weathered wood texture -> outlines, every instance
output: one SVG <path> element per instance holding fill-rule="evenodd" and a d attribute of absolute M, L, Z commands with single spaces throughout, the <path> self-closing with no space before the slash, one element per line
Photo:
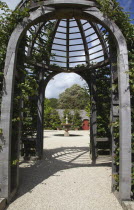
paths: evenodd
<path fill-rule="evenodd" d="M 31 12 L 29 17 L 24 19 L 22 23 L 18 25 L 12 34 L 8 45 L 4 73 L 4 85 L 2 103 L 2 107 L 1 124 L 3 131 L 3 138 L 0 138 L 4 149 L 0 153 L 0 171 L 3 173 L 0 173 L 0 197 L 9 198 L 10 196 L 10 148 L 12 128 L 12 107 L 14 84 L 14 78 L 16 66 L 17 51 L 19 42 L 25 31 L 33 24 L 38 22 L 42 22 L 46 18 L 50 19 L 59 18 L 70 18 L 74 17 L 78 19 L 82 18 L 87 19 L 91 19 L 101 24 L 109 30 L 111 34 L 114 38 L 116 42 L 117 47 L 118 67 L 119 103 L 120 130 L 120 173 L 119 190 L 120 198 L 123 200 L 130 200 L 131 184 L 131 122 L 130 99 L 129 81 L 128 68 L 128 59 L 126 43 L 124 38 L 121 32 L 114 22 L 110 21 L 106 16 L 104 17 L 102 13 L 96 7 L 90 8 L 90 3 L 88 10 L 83 10 L 81 6 L 77 10 L 75 6 L 73 6 L 70 8 L 65 7 L 65 5 L 81 5 L 81 1 L 75 1 L 66 3 L 65 1 L 59 1 L 60 8 L 56 9 L 48 7 L 42 7 L 36 8 L 36 11 Z M 57 4 L 58 5 L 56 1 L 53 1 L 53 4 Z M 86 1 L 87 6 L 89 1 Z"/>
<path fill-rule="evenodd" d="M 91 23 L 92 26 L 98 36 L 99 39 L 102 45 L 104 54 L 105 60 L 108 59 L 109 55 L 108 50 L 104 37 L 102 33 L 99 29 L 98 25 L 97 24 L 93 22 L 94 23 Z"/>
<path fill-rule="evenodd" d="M 117 61 L 116 52 L 113 52 L 111 48 L 110 50 L 111 64 L 111 96 L 111 106 L 110 121 L 110 125 L 111 125 L 110 129 L 111 133 L 112 151 L 112 191 L 115 191 L 115 184 L 116 184 L 115 180 L 114 175 L 118 175 L 117 172 L 115 162 L 114 155 L 115 157 L 116 144 L 115 142 L 116 140 L 114 136 L 114 128 L 113 123 L 116 123 L 114 122 L 119 121 L 119 98 L 117 86 L 118 79 L 117 70 Z M 113 75 L 117 75 L 116 77 Z"/>
<path fill-rule="evenodd" d="M 86 58 L 86 63 L 89 68 L 90 61 L 88 47 L 88 45 L 86 41 L 86 36 L 81 23 L 80 20 L 76 20 L 80 31 L 81 33 L 82 38 L 84 46 Z"/>
<path fill-rule="evenodd" d="M 91 108 L 90 125 L 90 141 L 91 155 L 92 163 L 95 164 L 96 162 L 97 154 L 97 150 L 96 146 L 97 146 L 96 140 L 97 136 L 97 115 L 96 98 L 96 72 L 97 71 L 93 70 L 91 72 L 90 84 L 90 88 L 91 102 Z"/>
<path fill-rule="evenodd" d="M 41 159 L 43 156 L 43 131 L 44 125 L 43 121 L 44 115 L 44 69 L 40 69 L 39 72 L 39 90 L 38 95 L 37 110 L 38 114 L 37 115 L 37 133 L 36 150 L 36 154 L 39 159 Z"/>
<path fill-rule="evenodd" d="M 109 138 L 105 137 L 103 138 L 96 138 L 96 142 L 108 142 L 109 140 Z"/>
<path fill-rule="evenodd" d="M 6 207 L 6 199 L 4 198 L 0 198 L 0 210 L 4 210 Z"/>
<path fill-rule="evenodd" d="M 111 21 L 107 19 L 105 19 L 101 13 L 97 10 L 95 11 L 88 11 L 88 14 L 92 14 L 93 16 L 95 15 L 102 23 L 108 27 L 111 32 L 112 36 L 115 38 L 117 46 L 117 51 L 118 77 L 119 97 L 119 105 L 120 133 L 120 169 L 119 174 L 120 172 L 119 183 L 119 189 L 120 199 L 123 200 L 129 200 L 130 198 L 131 186 L 131 120 L 130 99 L 130 92 L 129 83 L 128 66 L 128 59 L 127 48 L 125 39 L 122 34 L 118 27 Z"/>

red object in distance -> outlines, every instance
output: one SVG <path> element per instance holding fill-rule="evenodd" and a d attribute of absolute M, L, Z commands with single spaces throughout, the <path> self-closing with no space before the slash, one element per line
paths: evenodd
<path fill-rule="evenodd" d="M 89 130 L 90 128 L 89 124 L 89 120 L 88 119 L 84 119 L 86 120 L 83 120 L 82 129 L 85 130 Z"/>

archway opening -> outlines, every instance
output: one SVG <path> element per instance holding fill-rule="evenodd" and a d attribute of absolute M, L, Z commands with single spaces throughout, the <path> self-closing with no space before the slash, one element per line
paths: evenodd
<path fill-rule="evenodd" d="M 121 150 L 120 154 L 121 160 L 121 164 L 126 162 L 126 159 L 123 159 L 123 143 L 126 145 L 125 150 L 128 156 L 128 151 L 130 144 L 125 144 L 125 138 L 129 139 L 130 129 L 130 124 L 127 125 L 126 121 L 123 120 L 126 112 L 129 114 L 129 104 L 127 101 L 127 110 L 124 105 L 127 97 L 122 96 L 129 96 L 129 91 L 126 86 L 128 85 L 126 75 L 127 60 L 125 65 L 121 65 L 123 57 L 126 58 L 126 49 L 125 42 L 119 30 L 117 34 L 115 31 L 116 27 L 112 22 L 112 26 L 110 26 L 110 22 L 103 17 L 97 10 L 92 11 L 92 7 L 90 3 L 89 9 L 83 12 L 79 9 L 72 13 L 72 10 L 67 9 L 64 15 L 62 9 L 58 10 L 54 6 L 55 13 L 48 11 L 42 14 L 41 10 L 37 8 L 37 4 L 34 9 L 37 9 L 37 13 L 30 17 L 32 21 L 28 23 L 26 28 L 23 31 L 24 24 L 19 30 L 17 42 L 14 43 L 14 48 L 10 48 L 9 55 L 11 52 L 12 62 L 7 65 L 8 59 L 6 65 L 9 66 L 5 68 L 6 80 L 10 78 L 11 82 L 6 86 L 4 93 L 2 104 L 2 123 L 3 135 L 7 142 L 6 148 L 10 148 L 9 142 L 11 139 L 12 102 L 13 96 L 12 92 L 15 73 L 13 69 L 16 65 L 15 60 L 17 53 L 17 47 L 18 41 L 26 31 L 28 28 L 28 31 L 21 41 L 20 48 L 24 49 L 23 54 L 26 54 L 26 59 L 23 63 L 26 72 L 28 72 L 28 77 L 33 79 L 33 87 L 35 87 L 35 91 L 32 96 L 32 100 L 35 100 L 34 96 L 38 96 L 37 101 L 37 105 L 34 111 L 37 110 L 37 136 L 36 149 L 38 157 L 41 157 L 42 147 L 42 110 L 44 88 L 53 76 L 60 72 L 74 72 L 78 74 L 88 82 L 90 77 L 91 86 L 92 106 L 92 146 L 94 149 L 94 158 L 96 158 L 95 144 L 96 132 L 96 127 L 95 123 L 96 119 L 96 77 L 98 73 L 98 69 L 103 69 L 105 66 L 110 67 L 112 74 L 112 84 L 117 83 L 118 78 L 116 74 L 117 66 L 113 64 L 117 62 L 116 55 L 116 49 L 113 54 L 110 44 L 110 50 L 107 41 L 107 37 L 110 33 L 106 30 L 112 31 L 111 35 L 115 38 L 118 45 L 118 49 L 119 53 L 117 53 L 119 70 L 118 72 L 119 78 L 120 104 L 122 108 L 120 112 L 120 122 L 121 130 L 120 128 Z M 118 107 L 118 91 L 112 91 L 112 116 L 112 121 L 114 116 L 114 105 Z M 122 186 L 127 186 L 125 181 L 122 185 L 123 178 L 126 174 L 126 170 L 123 171 L 122 164 L 120 168 L 121 172 L 120 187 L 121 197 L 126 196 Z M 3 196 L 7 197 L 10 191 L 10 183 L 4 192 Z M 8 163 L 10 154 L 6 153 L 6 163 L 10 172 L 10 167 Z M 46 35 L 44 29 L 46 26 L 51 39 L 51 41 Z M 11 154 L 17 154 L 17 149 L 12 148 Z M 70 43 L 75 40 L 82 40 L 82 43 Z M 99 46 L 102 46 L 99 50 L 92 52 L 92 50 Z M 64 42 L 66 39 L 66 43 L 55 42 L 55 38 Z M 72 32 L 76 26 L 77 26 L 78 32 Z M 81 56 L 83 60 L 77 61 L 77 57 Z M 27 43 L 27 48 L 23 48 L 23 43 Z M 56 32 L 62 35 L 62 38 L 56 35 Z M 57 63 L 67 64 L 64 66 L 55 64 Z M 23 71 L 21 79 L 23 80 L 25 74 Z M 43 19 L 46 14 L 46 21 L 42 23 Z M 127 83 L 123 86 L 121 82 L 122 80 Z M 12 145 L 18 142 L 16 137 L 15 143 L 13 140 Z M 130 121 L 130 115 L 128 115 L 127 120 Z M 92 34 L 90 30 L 90 25 L 93 30 Z M 120 40 L 123 41 L 124 45 L 120 44 Z M 130 172 L 130 163 L 127 170 Z M 64 54 L 55 54 L 58 52 L 62 52 Z M 65 57 L 64 53 L 66 53 L 66 62 L 64 61 Z M 76 34 L 81 34 L 81 37 L 76 36 Z M 7 178 L 9 182 L 10 173 Z M 115 116 L 118 117 L 118 110 Z M 76 65 L 79 61 L 81 65 Z M 11 71 L 7 71 L 10 66 Z M 27 101 L 30 99 L 28 94 Z M 129 130 L 128 134 L 124 131 Z M 61 25 L 63 21 L 65 25 Z M 65 28 L 66 32 L 62 32 Z M 82 54 L 78 54 L 81 50 Z M 5 129 L 5 121 L 7 125 Z M 96 43 L 97 39 L 100 42 Z M 6 100 L 9 102 L 6 105 Z M 124 124 L 128 127 L 123 127 Z M 54 30 L 50 31 L 52 27 Z M 87 31 L 89 34 L 85 35 Z M 12 36 L 10 41 L 12 43 Z M 125 53 L 122 52 L 124 48 Z M 76 25 L 70 25 L 75 23 Z M 64 34 L 66 38 L 63 38 Z M 124 73 L 122 75 L 120 71 Z M 37 80 L 37 86 L 35 85 Z M 37 90 L 38 94 L 35 94 Z M 2 156 L 4 153 L 3 149 Z M 117 90 L 117 85 L 115 89 Z M 87 26 L 87 28 L 83 27 Z M 74 33 L 75 37 L 73 37 Z M 130 180 L 126 179 L 130 182 Z"/>

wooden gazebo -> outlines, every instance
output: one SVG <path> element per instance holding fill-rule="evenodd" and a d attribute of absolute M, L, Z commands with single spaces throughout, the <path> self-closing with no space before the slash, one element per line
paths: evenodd
<path fill-rule="evenodd" d="M 92 112 L 90 125 L 91 129 L 92 157 L 93 163 L 95 163 L 96 157 L 96 133 L 97 129 L 96 118 L 96 85 L 95 80 L 98 69 L 107 66 L 111 73 L 110 81 L 112 85 L 118 82 L 118 92 L 111 90 L 111 122 L 114 122 L 119 117 L 119 139 L 120 151 L 119 184 L 119 196 L 121 200 L 129 200 L 131 192 L 131 120 L 130 101 L 129 78 L 127 73 L 128 69 L 128 59 L 127 48 L 125 39 L 117 25 L 111 20 L 102 14 L 96 2 L 91 0 L 73 0 L 69 1 L 59 0 L 22 0 L 17 8 L 21 10 L 25 7 L 30 9 L 29 17 L 25 17 L 22 22 L 17 25 L 10 38 L 7 50 L 4 73 L 4 83 L 1 110 L 1 126 L 3 133 L 1 140 L 2 149 L 0 153 L 0 197 L 10 200 L 16 191 L 18 184 L 18 163 L 16 163 L 14 173 L 11 173 L 11 167 L 10 163 L 12 158 L 12 154 L 16 154 L 16 159 L 18 159 L 19 153 L 19 137 L 16 147 L 11 139 L 12 129 L 12 122 L 13 104 L 15 79 L 17 75 L 16 67 L 18 50 L 21 44 L 21 40 L 27 35 L 30 39 L 26 40 L 25 54 L 27 59 L 25 62 L 30 72 L 30 66 L 38 69 L 38 73 L 39 87 L 37 103 L 38 111 L 36 147 L 36 155 L 41 159 L 43 152 L 43 111 L 44 91 L 47 84 L 52 77 L 62 72 L 74 72 L 81 76 L 89 85 L 91 98 L 91 112 Z M 45 44 L 46 36 L 45 25 L 52 24 L 51 39 L 49 47 L 51 56 L 49 58 L 42 55 L 42 59 L 39 63 L 33 60 L 33 53 L 38 52 L 43 52 L 42 49 Z M 108 36 L 112 37 L 116 47 L 116 51 L 112 52 L 112 48 L 106 38 Z M 114 131 L 111 124 L 112 158 L 114 155 Z M 113 168 L 112 172 L 114 176 L 116 171 L 113 157 Z"/>

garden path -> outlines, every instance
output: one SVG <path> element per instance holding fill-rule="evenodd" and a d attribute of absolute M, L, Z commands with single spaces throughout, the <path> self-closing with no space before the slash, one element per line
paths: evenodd
<path fill-rule="evenodd" d="M 91 160 L 89 156 L 89 131 L 70 131 L 71 136 L 67 137 L 63 137 L 63 131 L 44 131 L 44 159 L 40 161 L 20 162 L 20 186 L 16 197 L 12 203 L 6 208 L 9 210 L 121 210 L 122 208 L 115 197 L 111 192 L 111 164 L 110 157 L 100 157 L 97 161 L 96 167 L 91 164 Z"/>

